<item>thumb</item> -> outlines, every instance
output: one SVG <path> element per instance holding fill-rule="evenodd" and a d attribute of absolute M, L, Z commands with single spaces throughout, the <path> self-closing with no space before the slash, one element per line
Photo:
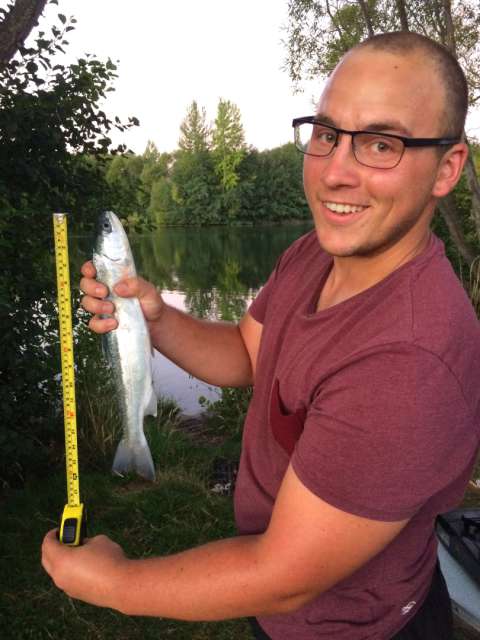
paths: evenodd
<path fill-rule="evenodd" d="M 114 292 L 118 295 L 125 297 L 138 297 L 140 289 L 139 283 L 137 278 L 127 278 L 116 284 L 113 288 Z"/>

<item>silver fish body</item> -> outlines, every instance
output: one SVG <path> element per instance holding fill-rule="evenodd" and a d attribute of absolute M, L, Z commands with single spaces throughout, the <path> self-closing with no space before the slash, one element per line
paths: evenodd
<path fill-rule="evenodd" d="M 113 211 L 100 214 L 93 258 L 93 262 L 97 271 L 97 279 L 109 288 L 109 298 L 115 305 L 115 316 L 119 326 L 103 336 L 105 353 L 113 374 L 123 425 L 123 435 L 116 452 L 112 468 L 112 472 L 122 475 L 133 470 L 148 480 L 155 480 L 155 470 L 150 450 L 143 429 L 144 416 L 157 414 L 157 398 L 154 391 L 152 381 L 151 357 L 152 351 L 148 328 L 137 298 L 125 298 L 115 295 L 113 288 L 121 279 L 136 276 L 135 266 L 128 239 L 121 223 Z"/>

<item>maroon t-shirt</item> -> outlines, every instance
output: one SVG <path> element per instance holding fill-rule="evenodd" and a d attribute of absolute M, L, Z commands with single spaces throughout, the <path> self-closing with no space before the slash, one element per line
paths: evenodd
<path fill-rule="evenodd" d="M 263 326 L 254 392 L 245 425 L 242 454 L 235 496 L 236 522 L 241 535 L 266 531 L 281 482 L 290 461 L 301 482 L 321 499 L 346 512 L 386 522 L 412 518 L 395 540 L 362 568 L 293 614 L 259 617 L 260 624 L 274 640 L 368 640 L 391 638 L 416 612 L 427 594 L 436 560 L 435 516 L 455 507 L 461 499 L 473 467 L 480 437 L 480 326 L 469 301 L 444 254 L 443 244 L 433 235 L 425 252 L 365 291 L 326 310 L 316 311 L 317 301 L 333 260 L 321 250 L 314 231 L 296 241 L 283 255 L 249 311 Z"/>

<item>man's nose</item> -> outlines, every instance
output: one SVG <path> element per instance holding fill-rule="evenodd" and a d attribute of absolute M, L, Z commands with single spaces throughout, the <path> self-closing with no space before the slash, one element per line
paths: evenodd
<path fill-rule="evenodd" d="M 359 164 L 354 155 L 351 135 L 345 134 L 339 134 L 335 145 L 331 153 L 325 160 L 325 165 L 322 173 L 323 179 L 326 185 L 332 188 L 344 185 L 355 186 L 359 180 Z"/>

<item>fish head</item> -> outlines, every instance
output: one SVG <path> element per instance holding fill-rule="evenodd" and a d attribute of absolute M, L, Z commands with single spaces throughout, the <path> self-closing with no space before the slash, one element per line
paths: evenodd
<path fill-rule="evenodd" d="M 95 245 L 95 252 L 109 261 L 120 264 L 127 263 L 131 263 L 132 259 L 129 241 L 122 224 L 117 216 L 112 211 L 107 211 L 100 214 L 97 223 L 97 227 Z"/>

